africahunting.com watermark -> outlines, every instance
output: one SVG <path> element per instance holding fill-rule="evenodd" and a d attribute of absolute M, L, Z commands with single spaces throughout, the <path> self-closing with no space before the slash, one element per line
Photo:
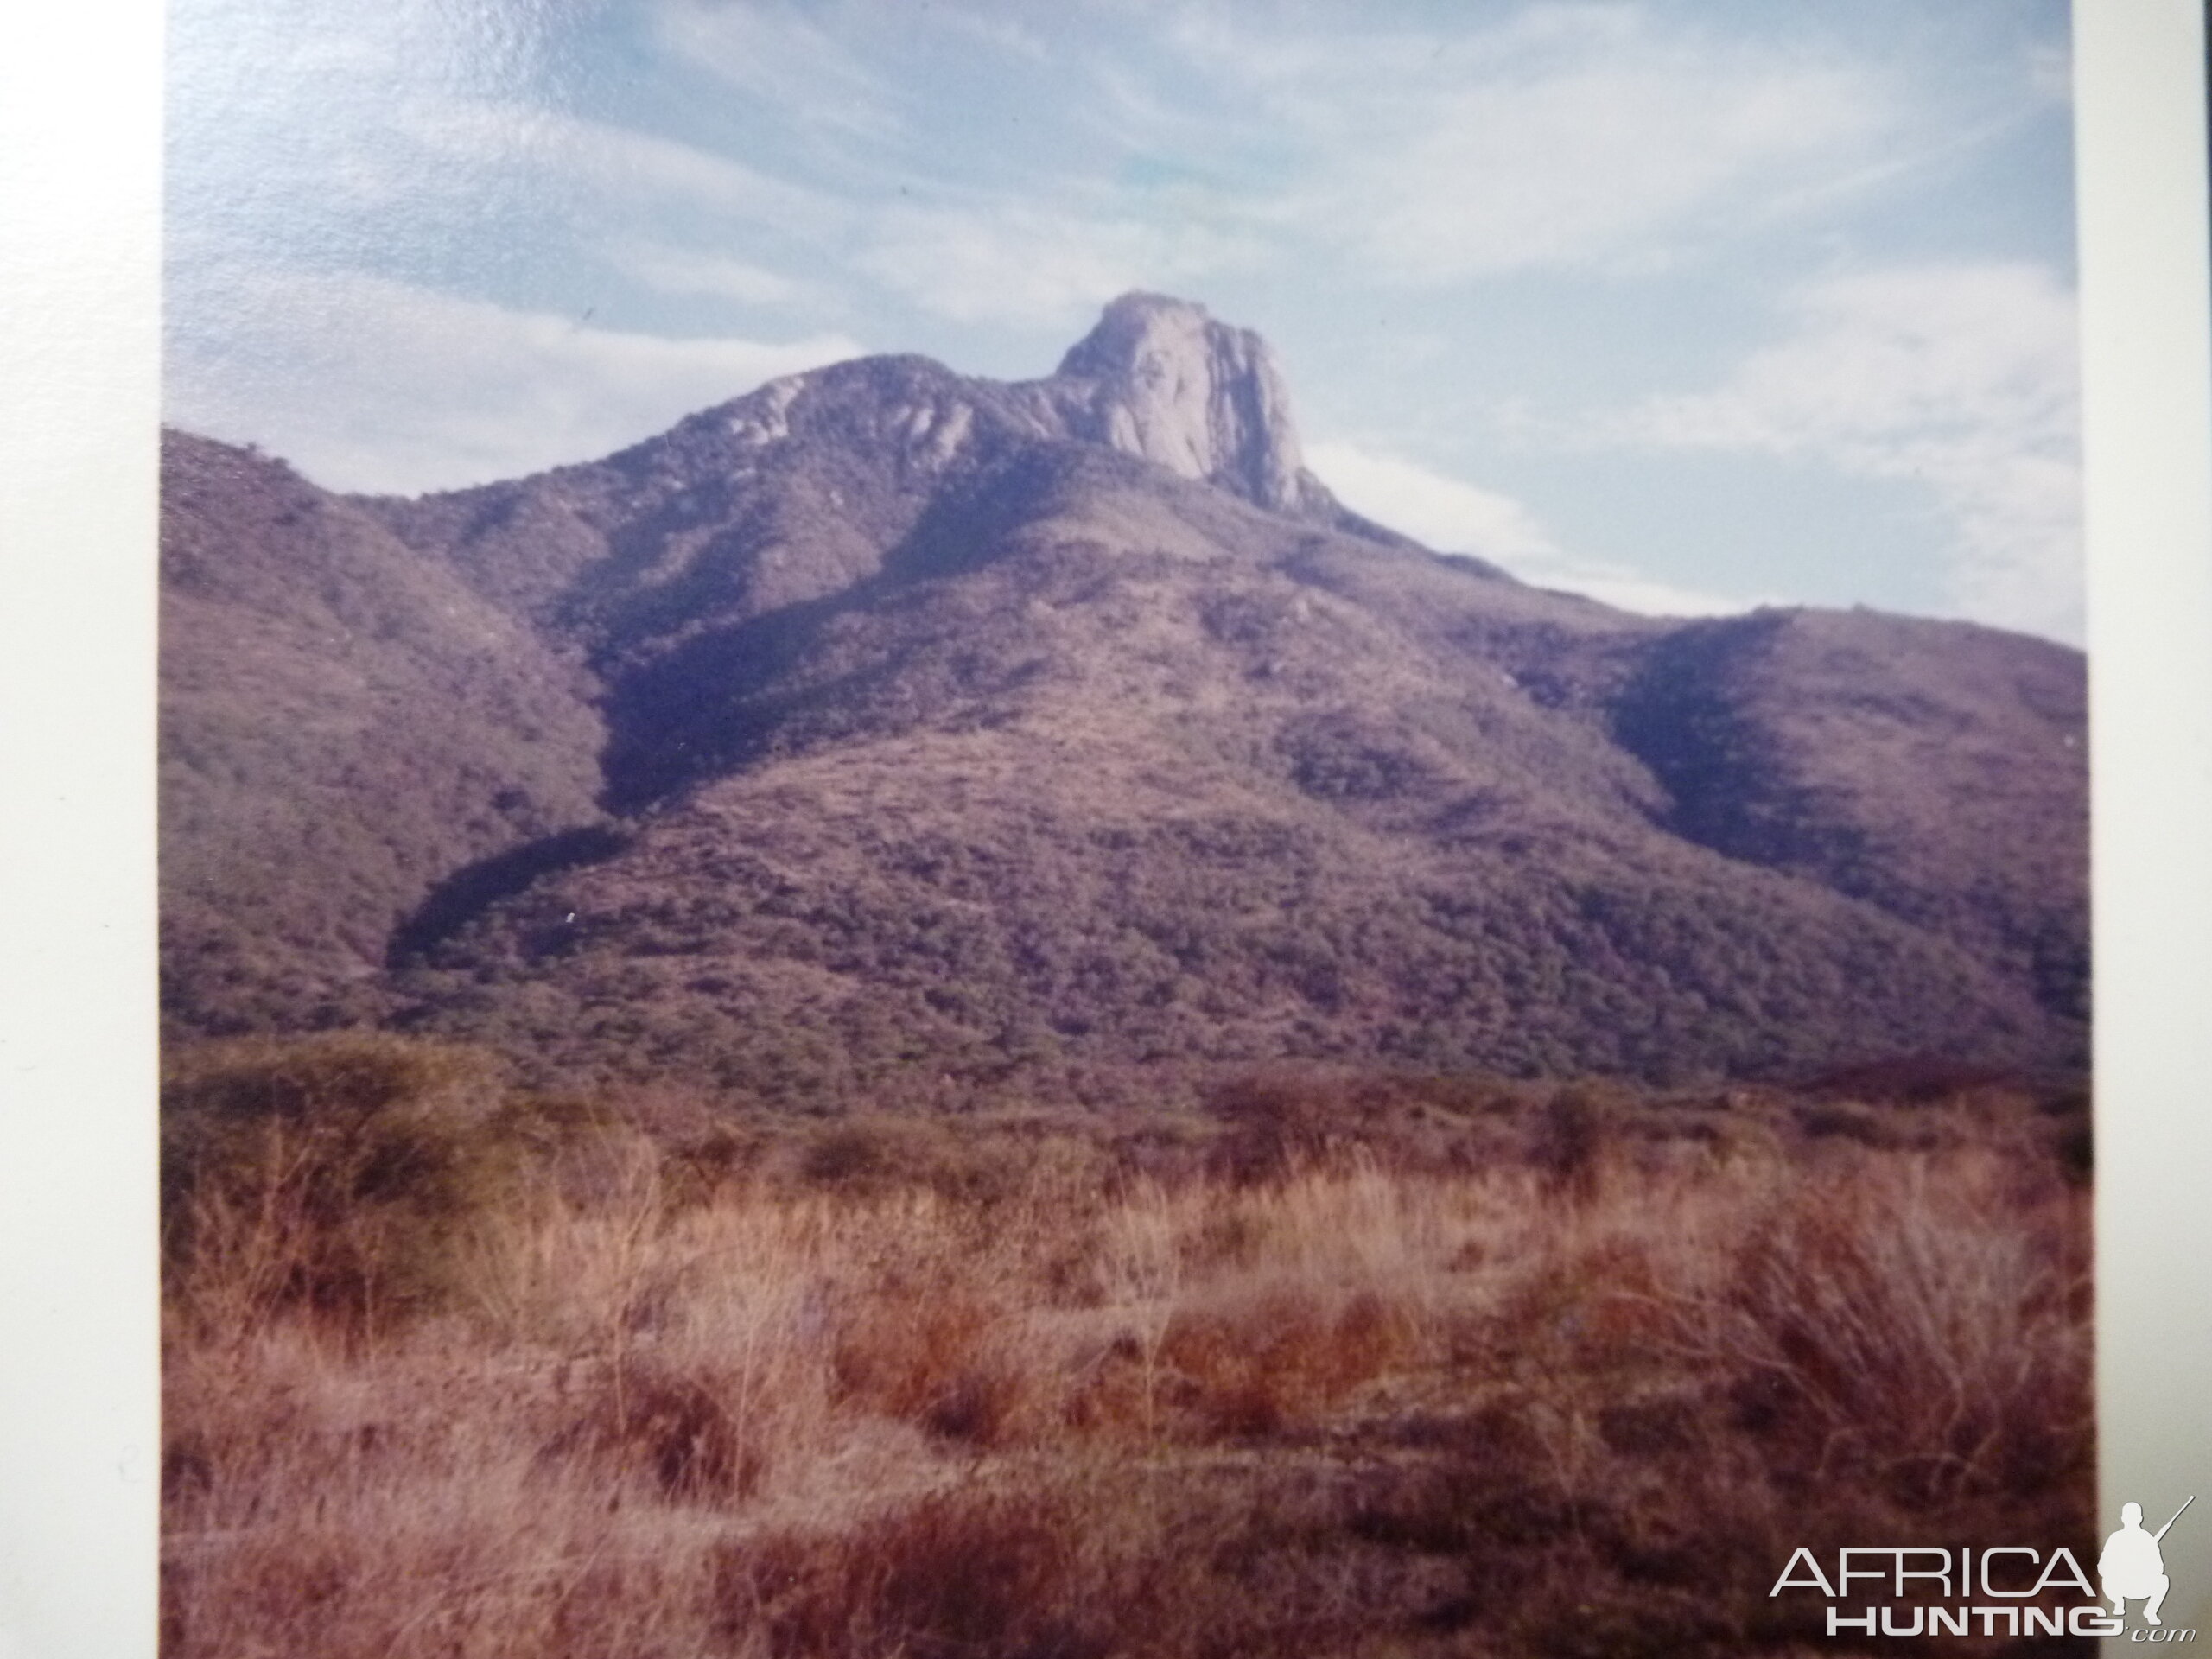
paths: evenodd
<path fill-rule="evenodd" d="M 2171 1587 L 2160 1547 L 2166 1534 L 2194 1500 L 2191 1496 L 2155 1534 L 2143 1528 L 2141 1505 L 2128 1502 L 2099 1557 L 2094 1586 L 2070 1549 L 2061 1547 L 2044 1554 L 2033 1547 L 1848 1547 L 1837 1549 L 1832 1574 L 1808 1547 L 1795 1550 L 1769 1595 L 1815 1590 L 1826 1598 L 1828 1636 L 2120 1637 L 2143 1643 L 2194 1643 L 2198 1632 L 2166 1625 L 2158 1615 Z M 2129 1603 L 2137 1603 L 2134 1628 L 2129 1629 Z"/>

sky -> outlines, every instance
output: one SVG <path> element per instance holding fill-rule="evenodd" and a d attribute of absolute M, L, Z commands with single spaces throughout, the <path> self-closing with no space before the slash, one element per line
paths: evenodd
<path fill-rule="evenodd" d="M 2082 631 L 2069 31 L 2063 0 L 1632 0 L 1626 3 L 904 0 L 174 0 L 169 26 L 165 408 L 174 424 L 270 450 L 330 488 L 413 494 L 596 457 L 777 376 L 869 352 L 920 352 L 971 375 L 1043 376 L 1118 292 L 1174 293 L 1268 338 L 1287 375 L 1309 466 L 1352 507 L 1445 550 L 1484 556 L 1528 580 L 1665 614 L 1814 603 L 1965 618 L 2078 644 Z"/>

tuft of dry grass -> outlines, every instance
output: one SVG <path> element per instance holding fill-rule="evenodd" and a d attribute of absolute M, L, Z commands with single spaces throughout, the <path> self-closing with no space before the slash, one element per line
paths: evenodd
<path fill-rule="evenodd" d="M 1735 1376 L 1745 1415 L 1766 1436 L 1789 1439 L 1817 1479 L 1875 1480 L 1908 1501 L 1935 1502 L 1972 1492 L 2034 1490 L 2090 1432 L 2078 1382 L 2091 1363 L 2088 1310 L 2088 1260 L 2077 1229 L 2013 1225 L 2023 1209 L 2054 1222 L 2074 1207 L 2063 1189 L 2024 1195 L 2018 1166 L 1989 1154 L 1870 1160 L 1845 1176 L 1831 1175 L 1760 1214 L 1734 1254 L 1726 1280 L 1681 1313 L 1691 1353 L 1708 1357 Z"/>
<path fill-rule="evenodd" d="M 696 1153 L 573 1105 L 496 1100 L 405 1046 L 315 1055 L 307 1076 L 430 1079 L 357 1090 L 346 1113 L 216 1112 L 182 1084 L 167 1332 L 163 1645 L 174 1659 L 262 1653 L 417 1656 L 727 1654 L 753 1659 L 1070 1659 L 1109 1655 L 1787 1652 L 1808 1636 L 1764 1592 L 1796 1544 L 2034 1537 L 2086 1546 L 2091 1493 L 2086 1192 L 2031 1113 L 1959 1108 L 1943 1136 L 1798 1134 L 1785 1116 L 1642 1141 L 1619 1102 L 1534 1107 L 1518 1155 L 1465 1167 L 1357 1144 L 1193 1162 L 1170 1178 L 1020 1128 L 951 1149 L 958 1127 L 806 1128 L 699 1173 Z M 427 1123 L 454 1155 L 411 1166 L 423 1186 L 363 1179 L 360 1148 Z M 338 1245 L 380 1287 L 371 1302 L 311 1294 Z M 927 1153 L 905 1174 L 887 1146 Z"/>

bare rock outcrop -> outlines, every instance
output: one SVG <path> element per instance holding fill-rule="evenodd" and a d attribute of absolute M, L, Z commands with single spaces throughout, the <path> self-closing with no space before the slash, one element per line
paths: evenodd
<path fill-rule="evenodd" d="M 1304 468 L 1287 390 L 1270 346 L 1257 333 L 1217 322 L 1199 305 L 1163 296 L 1133 292 L 1111 302 L 1091 332 L 1068 351 L 1052 378 L 1026 387 L 1059 433 L 1141 457 L 1180 476 L 1216 485 L 1273 512 L 1333 511 L 1326 493 Z"/>

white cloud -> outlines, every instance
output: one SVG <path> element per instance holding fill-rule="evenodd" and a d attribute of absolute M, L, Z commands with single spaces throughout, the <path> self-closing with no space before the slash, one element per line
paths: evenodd
<path fill-rule="evenodd" d="M 342 11 L 329 0 L 200 0 L 178 10 L 170 82 L 172 213 L 196 226 L 222 226 L 293 250 L 320 241 L 321 256 L 347 237 L 385 247 L 398 238 L 434 238 L 448 246 L 472 246 L 516 223 L 544 238 L 579 217 L 623 221 L 670 211 L 807 235 L 839 229 L 846 209 L 829 197 L 671 136 L 650 118 L 629 125 L 569 113 L 555 56 L 597 0 L 523 9 L 414 1 Z"/>
<path fill-rule="evenodd" d="M 1723 614 L 1745 610 L 1760 601 L 1712 594 L 1656 581 L 1617 565 L 1580 557 L 1562 550 L 1521 502 L 1357 444 L 1338 441 L 1308 445 L 1306 459 L 1312 469 L 1352 510 L 1440 551 L 1479 556 L 1531 583 L 1582 594 L 1625 610 L 1662 615 Z"/>
<path fill-rule="evenodd" d="M 1650 263 L 1669 241 L 1707 238 L 1796 191 L 1857 171 L 1899 118 L 1898 101 L 1873 73 L 1847 61 L 1661 31 L 1628 7 L 1533 7 L 1503 26 L 1447 41 L 1373 32 L 1270 36 L 1216 19 L 1180 32 L 1182 48 L 1226 86 L 1238 85 L 1306 147 L 1306 163 L 1272 208 L 1277 219 L 1361 246 L 1388 278 L 1423 286 L 1517 269 Z"/>
<path fill-rule="evenodd" d="M 1722 595 L 1699 589 L 1683 588 L 1639 575 L 1620 566 L 1588 564 L 1571 568 L 1549 576 L 1539 575 L 1529 578 L 1542 586 L 1565 589 L 1631 613 L 1663 617 L 1704 616 L 1736 614 L 1782 601 L 1771 595 L 1751 599 Z"/>
<path fill-rule="evenodd" d="M 1492 270 L 1618 259 L 1633 243 L 1669 234 L 1758 183 L 1776 184 L 1805 160 L 1830 156 L 1866 125 L 1844 77 L 1831 70 L 1731 78 L 1718 66 L 1668 69 L 1649 62 L 1576 69 L 1521 86 L 1472 90 L 1445 102 L 1389 163 L 1345 181 L 1333 205 L 1364 227 L 1387 268 L 1408 281 L 1439 282 Z"/>
<path fill-rule="evenodd" d="M 2044 268 L 2020 264 L 1897 269 L 1830 280 L 1798 296 L 1789 335 L 1745 359 L 1714 390 L 1650 399 L 1609 425 L 1611 436 L 1648 444 L 1803 457 L 1864 478 L 1915 480 L 1927 487 L 1954 526 L 1950 594 L 1961 613 L 1997 625 L 2078 639 L 2082 628 L 2075 302 Z"/>
<path fill-rule="evenodd" d="M 1030 176 L 1017 198 L 923 197 L 853 225 L 859 269 L 925 308 L 958 320 L 1059 323 L 1128 286 L 1192 287 L 1265 249 L 1274 259 L 1355 257 L 1387 282 L 1429 287 L 1521 268 L 1647 268 L 1842 180 L 1858 179 L 1910 105 L 1871 67 L 1826 55 L 1660 28 L 1633 6 L 1535 5 L 1491 25 L 1402 31 L 1294 8 L 1260 21 L 1222 10 L 1181 13 L 1130 52 L 1094 16 L 1069 26 L 1101 48 L 1084 72 L 1093 159 L 1079 175 Z M 898 56 L 916 31 L 955 34 L 997 21 L 979 12 L 886 22 L 865 10 L 669 2 L 655 20 L 662 43 L 785 119 L 815 158 L 930 173 L 929 137 L 904 126 Z M 1173 199 L 1116 175 L 1114 158 L 1184 164 L 1211 185 Z"/>
<path fill-rule="evenodd" d="M 603 454 L 664 429 L 687 413 L 743 393 L 766 379 L 860 353 L 854 341 L 831 335 L 775 344 L 728 338 L 674 340 L 588 327 L 572 318 L 518 311 L 364 276 L 233 268 L 221 274 L 224 303 L 193 307 L 196 317 L 220 319 L 172 338 L 165 367 L 168 421 L 231 442 L 256 442 L 334 489 L 404 493 L 473 484 Z"/>
<path fill-rule="evenodd" d="M 1441 551 L 1473 555 L 1510 567 L 1556 562 L 1560 550 L 1527 508 L 1510 497 L 1487 491 L 1356 444 L 1339 441 L 1313 443 L 1306 448 L 1306 463 L 1343 501 L 1360 513 Z"/>
<path fill-rule="evenodd" d="M 797 125 L 871 137 L 895 137 L 900 131 L 893 89 L 838 33 L 803 15 L 795 6 L 778 3 L 715 4 L 709 0 L 670 0 L 655 14 L 655 27 L 662 44 L 746 97 L 779 108 Z M 874 10 L 859 19 L 861 41 L 884 31 L 887 19 Z"/>
<path fill-rule="evenodd" d="M 656 197 L 739 219 L 818 231 L 843 224 L 850 211 L 827 197 L 770 175 L 728 157 L 643 131 L 523 105 L 425 98 L 390 113 L 391 130 L 459 170 L 444 188 L 498 192 L 524 184 L 553 200 L 579 193 L 590 196 L 595 208 L 644 207 Z"/>
<path fill-rule="evenodd" d="M 886 285 L 935 314 L 959 321 L 1047 327 L 1082 321 L 1103 302 L 1135 287 L 1177 289 L 1246 260 L 1249 251 L 1232 238 L 1200 224 L 1163 226 L 1122 219 L 1094 219 L 1053 209 L 1011 206 L 894 208 L 883 214 L 857 264 Z"/>
<path fill-rule="evenodd" d="M 803 297 L 799 284 L 759 266 L 734 257 L 653 244 L 607 249 L 607 257 L 618 269 L 657 291 L 671 294 L 707 296 L 749 305 L 785 305 Z"/>

